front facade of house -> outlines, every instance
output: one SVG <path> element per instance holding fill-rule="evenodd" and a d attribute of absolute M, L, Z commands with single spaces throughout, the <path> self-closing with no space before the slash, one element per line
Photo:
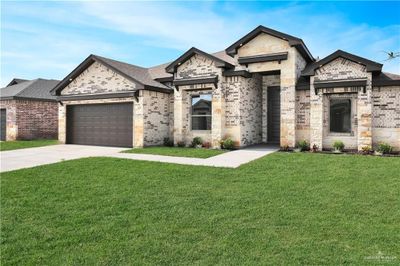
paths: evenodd
<path fill-rule="evenodd" d="M 50 91 L 58 84 L 59 80 L 51 80 L 41 79 L 29 80 L 13 79 L 7 87 L 0 89 L 0 123 L 1 125 L 0 140 L 5 141 L 43 139 L 57 139 L 58 135 L 58 104 L 55 97 L 50 94 Z"/>
<path fill-rule="evenodd" d="M 383 65 L 339 50 L 318 62 L 314 59 L 301 39 L 260 26 L 223 51 L 211 54 L 192 48 L 173 62 L 150 68 L 143 68 L 97 56 L 91 55 L 58 85 L 53 92 L 59 99 L 59 140 L 68 143 L 136 147 L 162 145 L 164 138 L 172 139 L 174 143 L 183 142 L 189 144 L 194 137 L 199 136 L 216 148 L 220 146 L 220 141 L 228 137 L 233 139 L 238 147 L 261 143 L 278 143 L 282 146 L 295 147 L 298 141 L 306 140 L 320 149 L 330 148 L 335 140 L 343 141 L 347 149 L 361 150 L 364 146 L 374 146 L 383 141 L 400 151 L 400 76 L 382 72 Z"/>

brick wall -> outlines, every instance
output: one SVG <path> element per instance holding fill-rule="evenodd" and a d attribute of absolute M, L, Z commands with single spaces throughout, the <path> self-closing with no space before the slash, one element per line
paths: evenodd
<path fill-rule="evenodd" d="M 128 91 L 136 89 L 138 85 L 127 79 L 122 76 L 114 71 L 101 64 L 97 62 L 95 62 L 90 66 L 76 78 L 65 88 L 61 92 L 62 95 L 83 94 L 106 93 L 121 91 Z"/>
<path fill-rule="evenodd" d="M 297 90 L 296 93 L 296 143 L 302 140 L 307 140 L 309 143 L 310 139 L 310 91 L 308 90 Z"/>
<path fill-rule="evenodd" d="M 380 142 L 384 142 L 388 143 L 393 146 L 395 150 L 400 151 L 400 87 L 377 87 L 373 88 L 372 95 L 372 111 L 372 138 L 373 146 L 376 147 Z"/>

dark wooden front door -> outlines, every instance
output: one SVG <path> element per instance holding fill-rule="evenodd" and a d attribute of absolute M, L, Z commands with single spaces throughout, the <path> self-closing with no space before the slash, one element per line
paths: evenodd
<path fill-rule="evenodd" d="M 275 143 L 279 143 L 280 141 L 280 87 L 268 87 L 268 91 L 267 100 L 268 98 L 267 106 L 268 108 L 267 113 L 268 111 L 267 119 L 268 133 L 267 131 L 268 142 Z"/>
<path fill-rule="evenodd" d="M 6 139 L 6 109 L 0 109 L 0 125 L 1 123 L 0 139 L 1 141 L 5 141 Z"/>
<path fill-rule="evenodd" d="M 67 143 L 72 144 L 94 145 L 105 146 L 128 147 L 132 147 L 133 141 L 133 103 L 119 103 L 117 104 L 101 104 L 73 105 L 67 106 Z"/>

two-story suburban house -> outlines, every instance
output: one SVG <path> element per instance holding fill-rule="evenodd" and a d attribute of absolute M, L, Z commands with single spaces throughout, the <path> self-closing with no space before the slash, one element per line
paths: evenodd
<path fill-rule="evenodd" d="M 282 146 L 294 147 L 299 140 L 306 140 L 320 149 L 330 148 L 334 140 L 342 140 L 348 149 L 361 149 L 365 146 L 372 146 L 383 141 L 400 150 L 400 76 L 382 72 L 382 64 L 339 50 L 318 61 L 313 57 L 305 44 L 301 39 L 263 26 L 259 26 L 224 50 L 216 53 L 208 53 L 195 48 L 190 49 L 174 61 L 150 68 L 145 68 L 97 56 L 92 54 L 58 84 L 53 91 L 59 102 L 59 141 L 67 143 L 137 147 L 163 144 L 163 138 L 170 138 L 175 142 L 184 141 L 189 144 L 193 137 L 199 136 L 218 148 L 221 140 L 230 137 L 239 147 L 261 143 L 278 143 Z"/>

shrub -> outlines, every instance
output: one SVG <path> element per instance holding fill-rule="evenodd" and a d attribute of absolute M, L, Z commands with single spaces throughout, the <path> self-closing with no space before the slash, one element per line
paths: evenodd
<path fill-rule="evenodd" d="M 301 140 L 303 141 L 299 141 L 297 145 L 301 152 L 302 151 L 308 151 L 310 148 L 309 143 L 305 140 Z"/>
<path fill-rule="evenodd" d="M 315 143 L 312 147 L 312 152 L 318 152 L 319 148 Z"/>
<path fill-rule="evenodd" d="M 223 149 L 226 149 L 231 150 L 235 148 L 235 144 L 233 140 L 229 138 L 226 139 L 222 141 L 222 145 L 221 145 Z"/>
<path fill-rule="evenodd" d="M 289 145 L 284 145 L 280 147 L 280 150 L 283 151 L 289 151 L 290 149 Z"/>
<path fill-rule="evenodd" d="M 196 147 L 203 144 L 203 141 L 201 137 L 194 137 L 191 144 L 192 147 Z"/>
<path fill-rule="evenodd" d="M 203 142 L 203 146 L 202 144 L 203 147 L 208 149 L 211 148 L 211 143 L 209 142 Z"/>
<path fill-rule="evenodd" d="M 163 142 L 164 146 L 171 147 L 175 146 L 174 145 L 174 142 L 168 138 L 164 138 Z"/>
<path fill-rule="evenodd" d="M 178 141 L 177 144 L 178 147 L 185 147 L 186 145 L 187 144 L 183 141 Z"/>
<path fill-rule="evenodd" d="M 377 151 L 382 153 L 383 154 L 389 154 L 391 153 L 393 148 L 392 147 L 392 146 L 386 143 L 382 143 L 378 144 L 378 146 Z"/>
<path fill-rule="evenodd" d="M 343 151 L 343 150 L 345 146 L 343 142 L 339 140 L 337 142 L 336 140 L 333 144 L 334 149 L 338 151 Z"/>
<path fill-rule="evenodd" d="M 360 149 L 362 149 L 362 153 L 365 154 L 369 154 L 372 150 L 371 146 L 367 145 L 365 146 L 364 146 Z"/>

